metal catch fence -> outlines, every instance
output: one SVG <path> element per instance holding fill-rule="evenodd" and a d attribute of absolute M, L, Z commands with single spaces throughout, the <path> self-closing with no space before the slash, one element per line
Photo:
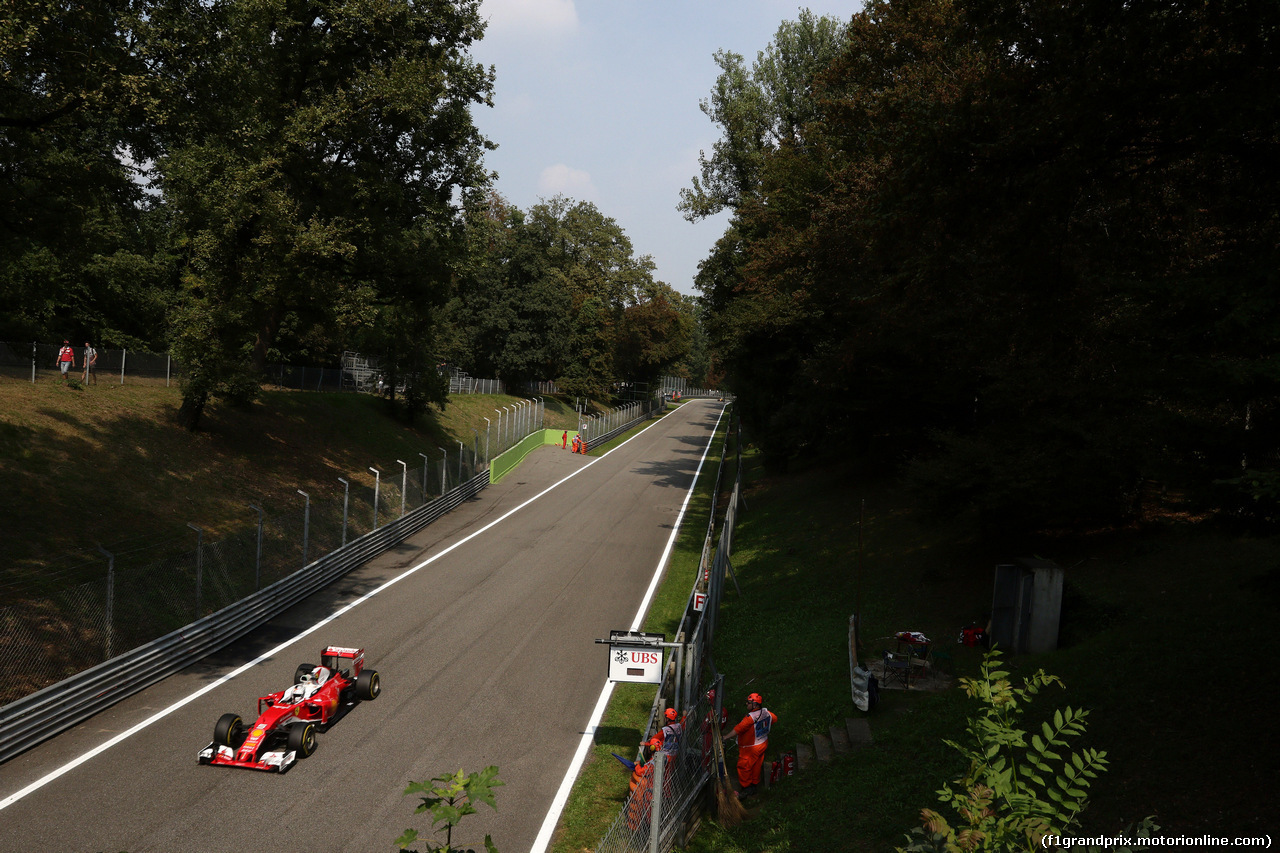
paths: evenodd
<path fill-rule="evenodd" d="M 95 349 L 91 365 L 84 342 L 71 342 L 72 357 L 66 375 L 88 384 L 170 385 L 182 379 L 184 366 L 170 355 L 123 349 Z M 343 354 L 340 368 L 276 364 L 265 367 L 263 382 L 279 389 L 378 393 L 382 372 L 376 358 L 350 351 Z M 33 382 L 62 379 L 61 344 L 6 342 L 0 341 L 0 375 Z M 442 365 L 438 370 L 449 376 L 449 394 L 508 394 L 502 380 L 475 378 L 455 368 Z M 528 385 L 521 393 L 554 394 L 557 390 L 554 382 L 538 381 Z"/>
<path fill-rule="evenodd" d="M 741 466 L 739 457 L 738 472 L 716 546 L 711 552 L 715 519 L 711 519 L 699 571 L 677 630 L 675 642 L 683 644 L 682 654 L 669 662 L 657 691 L 644 738 L 648 739 L 661 726 L 667 706 L 676 709 L 683 731 L 677 752 L 652 761 L 633 773 L 630 792 L 618 815 L 595 848 L 596 853 L 667 853 L 683 842 L 693 813 L 704 800 L 708 782 L 724 777 L 730 769 L 716 759 L 714 722 L 721 718 L 723 690 L 715 690 L 714 699 L 708 692 L 719 685 L 720 677 L 712 664 L 711 650 L 725 578 L 732 571 L 730 560 L 741 482 Z M 722 450 L 714 492 L 718 495 L 726 457 Z M 726 432 L 724 448 L 728 448 L 730 435 Z M 643 749 L 637 751 L 637 759 L 642 758 Z"/>
<path fill-rule="evenodd" d="M 6 660 L 8 677 L 0 683 L 0 707 L 210 615 L 461 486 L 486 469 L 487 463 L 472 444 L 422 455 L 415 466 L 391 464 L 392 470 L 376 470 L 373 488 L 342 478 L 327 495 L 298 493 L 296 503 L 266 507 L 245 502 L 245 528 L 214 540 L 195 524 L 180 533 L 98 549 L 96 556 L 76 555 L 43 566 L 37 574 L 4 582 L 0 594 L 0 659 Z"/>

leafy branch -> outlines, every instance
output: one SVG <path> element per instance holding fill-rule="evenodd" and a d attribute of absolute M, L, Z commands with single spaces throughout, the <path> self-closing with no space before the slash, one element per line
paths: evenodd
<path fill-rule="evenodd" d="M 1089 785 L 1107 767 L 1106 753 L 1095 749 L 1068 752 L 1069 740 L 1084 735 L 1088 710 L 1067 708 L 1054 711 L 1052 722 L 1043 722 L 1038 733 L 1030 733 L 1018 724 L 1026 709 L 1043 689 L 1054 684 L 1063 687 L 1061 680 L 1040 670 L 1015 687 L 1000 667 L 999 652 L 994 649 L 984 657 L 980 677 L 960 679 L 967 695 L 980 701 L 983 707 L 968 721 L 966 742 L 944 741 L 969 760 L 965 776 L 938 791 L 940 802 L 951 807 L 960 818 L 955 827 L 937 810 L 922 809 L 922 826 L 908 834 L 909 845 L 899 851 L 999 851 L 1032 849 L 1045 834 L 1061 835 L 1076 826 L 1087 803 Z"/>
<path fill-rule="evenodd" d="M 497 778 L 498 767 L 490 766 L 481 771 L 467 775 L 461 768 L 455 773 L 433 778 L 430 782 L 410 782 L 403 796 L 420 795 L 421 802 L 414 814 L 430 813 L 433 833 L 445 832 L 445 841 L 443 845 L 427 839 L 425 850 L 437 853 L 463 853 L 462 849 L 452 846 L 452 830 L 464 816 L 478 813 L 473 803 L 482 802 L 496 810 L 493 789 L 505 784 Z M 419 839 L 419 831 L 409 828 L 395 842 L 399 849 L 404 849 Z M 484 843 L 486 853 L 499 853 L 487 834 Z"/>

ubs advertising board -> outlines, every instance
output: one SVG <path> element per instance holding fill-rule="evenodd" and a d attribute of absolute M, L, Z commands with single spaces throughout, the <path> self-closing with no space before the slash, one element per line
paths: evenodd
<path fill-rule="evenodd" d="M 665 641 L 665 634 L 613 631 L 609 637 L 609 676 L 610 681 L 660 684 L 663 661 L 663 649 L 660 644 Z"/>

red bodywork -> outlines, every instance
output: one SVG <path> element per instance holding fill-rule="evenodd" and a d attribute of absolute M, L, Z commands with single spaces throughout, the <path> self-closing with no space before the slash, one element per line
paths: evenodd
<path fill-rule="evenodd" d="M 199 763 L 284 772 L 300 757 L 306 757 L 314 747 L 314 734 L 308 748 L 296 749 L 289 741 L 290 728 L 297 723 L 309 723 L 324 729 L 363 698 L 375 698 L 380 689 L 376 672 L 371 670 L 362 687 L 366 695 L 358 695 L 357 685 L 365 663 L 363 649 L 329 646 L 321 652 L 321 665 L 310 668 L 309 677 L 303 674 L 308 665 L 300 666 L 296 675 L 298 682 L 286 689 L 260 697 L 258 701 L 258 719 L 247 731 L 234 727 L 225 743 L 216 740 L 198 754 Z"/>

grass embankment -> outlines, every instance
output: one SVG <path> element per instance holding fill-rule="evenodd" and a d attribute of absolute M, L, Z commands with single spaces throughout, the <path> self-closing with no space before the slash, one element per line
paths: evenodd
<path fill-rule="evenodd" d="M 961 626 L 989 614 L 995 563 L 1035 554 L 1068 568 L 1059 651 L 1010 659 L 1015 679 L 1041 668 L 1062 678 L 1066 689 L 1046 690 L 1026 721 L 1037 732 L 1039 718 L 1067 705 L 1091 709 L 1083 745 L 1107 750 L 1111 766 L 1094 786 L 1084 829 L 1107 834 L 1151 814 L 1164 834 L 1242 836 L 1276 832 L 1278 811 L 1273 797 L 1277 740 L 1270 718 L 1277 694 L 1271 633 L 1280 592 L 1276 539 L 1237 535 L 1203 524 L 1169 523 L 1081 538 L 1049 540 L 1013 552 L 958 546 L 918 520 L 887 485 L 822 459 L 786 476 L 766 477 L 748 456 L 746 503 L 735 537 L 734 565 L 742 595 L 729 583 L 714 656 L 725 677 L 731 716 L 742 714 L 745 693 L 758 690 L 780 719 L 771 736 L 770 759 L 797 743 L 861 713 L 850 702 L 846 622 L 860 600 L 865 658 L 886 647 L 884 638 L 899 630 L 920 630 L 952 653 L 951 668 L 961 675 L 976 675 L 980 654 L 953 642 Z M 706 822 L 690 849 L 702 853 L 753 853 L 796 850 L 883 851 L 900 844 L 923 806 L 940 809 L 935 790 L 964 770 L 960 758 L 942 739 L 963 740 L 965 720 L 975 706 L 954 688 L 940 693 L 882 691 L 880 708 L 869 716 L 875 744 L 783 781 L 752 804 L 753 818 L 730 832 Z M 859 510 L 866 500 L 863 558 L 859 560 Z"/>
<path fill-rule="evenodd" d="M 413 426 L 392 415 L 385 401 L 368 394 L 267 391 L 249 408 L 212 406 L 199 433 L 186 432 L 173 421 L 181 397 L 175 388 L 103 383 L 84 387 L 53 382 L 29 383 L 0 377 L 0 581 L 39 570 L 50 561 L 74 562 L 74 554 L 97 558 L 95 547 L 170 536 L 190 540 L 189 522 L 204 528 L 207 541 L 254 525 L 257 516 L 246 506 L 252 502 L 267 510 L 297 506 L 299 488 L 316 499 L 342 499 L 342 476 L 355 487 L 374 484 L 370 466 L 399 473 L 398 458 L 420 465 L 419 451 L 437 460 L 442 446 L 456 452 L 459 440 L 471 449 L 478 429 L 482 453 L 488 417 L 496 434 L 497 418 L 493 410 L 520 401 L 504 395 L 456 395 L 443 413 L 433 409 Z M 571 404 L 546 396 L 547 427 L 568 428 L 577 424 Z"/>

